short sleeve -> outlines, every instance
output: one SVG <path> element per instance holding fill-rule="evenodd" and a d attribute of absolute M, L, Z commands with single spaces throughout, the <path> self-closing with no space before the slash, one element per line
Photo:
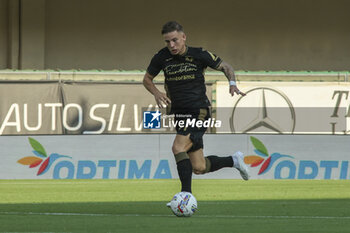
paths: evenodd
<path fill-rule="evenodd" d="M 222 61 L 222 59 L 214 54 L 206 50 L 202 50 L 201 53 L 201 57 L 202 61 L 205 65 L 210 67 L 214 69 L 217 69 Z"/>
<path fill-rule="evenodd" d="M 147 69 L 147 72 L 153 76 L 154 76 L 158 75 L 162 68 L 162 66 L 161 61 L 159 53 L 158 53 L 154 55 Z"/>

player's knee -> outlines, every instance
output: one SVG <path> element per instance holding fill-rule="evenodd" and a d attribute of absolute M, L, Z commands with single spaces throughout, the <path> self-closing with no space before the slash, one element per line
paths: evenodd
<path fill-rule="evenodd" d="M 198 175 L 201 174 L 207 173 L 206 172 L 206 168 L 205 164 L 203 164 L 199 165 L 193 166 L 193 172 Z"/>
<path fill-rule="evenodd" d="M 172 149 L 173 154 L 175 155 L 185 151 L 183 146 L 177 144 L 173 144 Z"/>

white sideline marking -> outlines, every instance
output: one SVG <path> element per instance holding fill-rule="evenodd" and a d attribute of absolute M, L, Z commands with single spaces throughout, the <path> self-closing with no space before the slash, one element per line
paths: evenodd
<path fill-rule="evenodd" d="M 272 204 L 273 205 L 277 205 L 281 204 L 286 205 L 295 205 L 297 204 L 304 205 L 306 201 L 308 205 L 312 205 L 329 204 L 333 202 L 325 201 L 312 201 L 306 200 L 294 201 L 296 200 L 291 201 L 285 200 L 287 201 L 282 201 L 264 200 L 264 199 L 260 201 L 250 201 L 246 200 L 236 201 L 203 201 L 199 202 L 202 204 L 209 205 L 246 205 L 250 204 L 255 205 L 257 204 L 266 205 L 266 203 Z"/>
<path fill-rule="evenodd" d="M 269 205 L 297 205 L 295 204 L 304 205 L 305 205 L 306 202 L 308 205 L 317 205 L 330 204 L 333 202 L 327 201 L 323 201 L 303 200 L 299 201 L 295 200 L 291 201 L 285 200 L 287 201 L 276 201 L 270 200 L 252 201 L 247 200 L 235 201 L 210 201 L 204 200 L 200 202 L 201 204 L 210 205 L 255 205 L 259 204 L 262 205 L 266 205 L 266 203 L 269 203 Z M 31 202 L 25 203 L 25 202 L 21 204 L 25 204 L 37 205 L 48 204 L 71 204 L 68 202 Z M 149 205 L 153 205 L 167 202 L 166 200 L 160 201 L 152 201 L 154 200 L 147 201 L 147 200 L 143 202 L 144 205 L 148 204 Z M 124 204 L 132 201 L 124 200 L 126 201 L 116 202 L 109 201 L 107 202 L 113 203 L 117 205 L 120 204 Z M 1 203 L 1 201 L 0 200 L 0 204 L 19 204 L 17 203 Z M 350 201 L 343 201 L 347 203 L 345 204 L 350 204 Z M 75 202 L 78 204 L 81 202 Z"/>
<path fill-rule="evenodd" d="M 46 213 L 24 212 L 0 212 L 0 215 L 36 215 L 59 216 L 79 216 L 102 217 L 172 217 L 175 215 L 148 214 L 143 214 L 145 215 L 139 214 L 105 214 L 83 213 Z M 258 218 L 269 219 L 349 219 L 350 221 L 350 216 L 273 216 L 265 215 L 267 216 L 262 215 L 252 216 L 230 215 L 197 215 L 194 217 L 199 218 L 253 218 L 260 219 Z"/>

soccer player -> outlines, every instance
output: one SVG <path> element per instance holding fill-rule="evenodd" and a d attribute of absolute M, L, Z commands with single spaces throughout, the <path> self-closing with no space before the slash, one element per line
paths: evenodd
<path fill-rule="evenodd" d="M 160 108 L 168 107 L 170 113 L 175 115 L 175 122 L 183 120 L 192 119 L 199 121 L 204 121 L 210 118 L 209 108 L 210 103 L 206 95 L 206 89 L 204 77 L 204 71 L 208 66 L 216 70 L 223 72 L 229 81 L 229 91 L 232 96 L 236 95 L 246 95 L 238 89 L 236 84 L 234 71 L 232 67 L 214 54 L 201 48 L 191 47 L 186 45 L 186 36 L 182 26 L 178 23 L 174 21 L 169 21 L 163 27 L 161 32 L 167 46 L 154 55 L 150 63 L 144 76 L 143 83 L 145 87 L 154 97 L 157 104 Z M 176 126 L 177 133 L 172 146 L 172 151 L 175 157 L 178 173 L 181 183 L 181 191 L 191 192 L 192 172 L 196 174 L 204 174 L 209 172 L 213 172 L 225 167 L 233 167 L 237 169 L 244 180 L 249 180 L 248 166 L 243 162 L 244 157 L 242 153 L 238 151 L 232 155 L 226 157 L 210 156 L 204 157 L 203 150 L 203 138 L 206 128 L 193 126 L 185 127 L 180 127 L 178 123 Z M 166 93 L 161 92 L 153 83 L 153 79 L 158 75 L 162 69 L 165 77 L 165 87 Z"/>

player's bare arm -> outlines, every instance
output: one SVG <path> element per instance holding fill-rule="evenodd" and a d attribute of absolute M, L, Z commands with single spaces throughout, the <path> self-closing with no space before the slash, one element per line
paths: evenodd
<path fill-rule="evenodd" d="M 231 95 L 232 96 L 236 93 L 239 95 L 245 96 L 246 94 L 242 92 L 237 88 L 236 81 L 235 73 L 233 67 L 227 63 L 223 61 L 222 61 L 217 69 L 218 70 L 223 72 L 230 83 L 229 92 Z"/>
<path fill-rule="evenodd" d="M 143 84 L 148 91 L 153 95 L 159 108 L 163 108 L 167 106 L 167 105 L 171 103 L 170 99 L 166 96 L 166 94 L 160 91 L 159 90 L 155 85 L 153 81 L 154 77 L 147 72 L 146 72 L 145 76 L 144 74 Z"/>

